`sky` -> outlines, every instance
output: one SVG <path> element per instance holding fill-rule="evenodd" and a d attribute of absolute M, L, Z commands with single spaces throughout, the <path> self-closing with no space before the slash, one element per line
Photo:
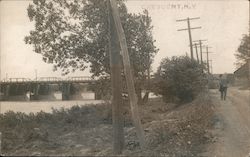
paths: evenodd
<path fill-rule="evenodd" d="M 128 11 L 136 13 L 140 12 L 144 9 L 148 9 L 149 15 L 152 19 L 153 31 L 153 35 L 156 42 L 155 44 L 159 49 L 152 66 L 155 72 L 163 58 L 168 57 L 190 54 L 188 32 L 186 31 L 177 31 L 177 29 L 187 28 L 187 22 L 176 22 L 176 20 L 191 17 L 200 17 L 200 19 L 191 21 L 191 27 L 203 27 L 199 29 L 192 30 L 192 36 L 193 40 L 205 39 L 207 40 L 204 44 L 211 46 L 211 50 L 210 58 L 212 61 L 213 73 L 231 73 L 236 70 L 235 64 L 236 60 L 234 55 L 236 52 L 243 34 L 247 34 L 249 29 L 249 6 L 247 0 L 209 0 L 197 1 L 193 0 L 185 1 L 177 0 L 173 1 L 163 0 L 127 0 Z M 53 72 L 52 64 L 47 64 L 42 61 L 42 55 L 34 53 L 32 46 L 25 44 L 24 39 L 34 27 L 34 23 L 30 23 L 26 10 L 28 5 L 32 1 L 18 0 L 2 0 L 0 3 L 0 68 L 0 79 L 15 77 L 29 78 L 34 79 L 37 71 L 38 77 L 61 77 L 61 71 Z M 91 76 L 88 70 L 72 73 L 66 76 Z"/>

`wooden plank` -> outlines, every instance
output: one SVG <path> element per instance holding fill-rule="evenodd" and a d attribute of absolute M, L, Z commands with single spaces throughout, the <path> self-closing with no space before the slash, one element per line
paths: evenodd
<path fill-rule="evenodd" d="M 117 5 L 116 0 L 110 0 L 111 5 L 112 13 L 114 20 L 120 44 L 122 56 L 123 60 L 124 70 L 126 81 L 128 92 L 130 103 L 131 110 L 133 121 L 134 124 L 136 129 L 137 135 L 139 139 L 140 144 L 142 148 L 145 148 L 145 139 L 143 127 L 142 127 L 137 104 L 137 99 L 134 85 L 134 81 L 131 69 L 128 51 L 127 44 L 123 28 L 122 27 L 118 9 Z"/>

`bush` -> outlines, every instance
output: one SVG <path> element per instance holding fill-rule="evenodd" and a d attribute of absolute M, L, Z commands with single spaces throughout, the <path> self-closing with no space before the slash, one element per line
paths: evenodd
<path fill-rule="evenodd" d="M 154 84 L 155 85 L 154 92 L 157 94 L 161 94 L 163 97 L 165 101 L 180 102 L 189 102 L 193 100 L 198 94 L 204 90 L 207 82 L 205 73 L 201 72 L 204 67 L 194 60 L 192 60 L 188 57 L 184 56 L 179 56 L 181 57 L 172 57 L 171 59 L 167 58 L 163 59 L 158 69 L 156 75 L 155 73 Z"/>
<path fill-rule="evenodd" d="M 16 112 L 10 111 L 0 115 L 0 132 L 2 132 L 2 152 L 12 152 L 17 149 L 20 150 L 22 149 L 33 148 L 33 144 L 36 143 L 43 147 L 43 145 L 53 145 L 58 142 L 58 139 L 62 136 L 75 130 L 84 130 L 88 128 L 93 128 L 99 125 L 106 124 L 112 125 L 112 112 L 110 104 L 88 104 L 90 105 L 78 106 L 73 106 L 67 109 L 63 108 L 59 109 L 53 109 L 51 113 L 46 113 L 42 111 L 37 113 L 32 113 L 28 114 L 20 112 Z"/>

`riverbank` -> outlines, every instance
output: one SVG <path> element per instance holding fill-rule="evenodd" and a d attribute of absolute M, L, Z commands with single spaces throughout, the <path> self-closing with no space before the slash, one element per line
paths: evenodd
<path fill-rule="evenodd" d="M 9 112 L 0 115 L 0 130 L 3 134 L 2 145 L 2 152 L 6 155 L 68 155 L 72 156 L 95 155 L 112 155 L 112 121 L 110 104 L 103 104 L 96 105 L 74 106 L 68 109 L 55 109 L 50 113 L 40 112 L 36 114 L 30 113 L 31 114 Z M 157 156 L 161 155 L 178 156 L 196 156 L 203 151 L 205 146 L 212 137 L 207 130 L 212 126 L 211 118 L 213 114 L 213 105 L 208 95 L 203 95 L 191 103 L 179 106 L 175 104 L 165 103 L 159 98 L 151 99 L 148 104 L 140 107 L 143 126 L 145 131 L 148 149 L 143 152 L 140 150 L 138 141 L 136 137 L 135 130 L 131 121 L 127 104 L 124 112 L 125 118 L 125 146 L 124 155 L 152 155 Z"/>

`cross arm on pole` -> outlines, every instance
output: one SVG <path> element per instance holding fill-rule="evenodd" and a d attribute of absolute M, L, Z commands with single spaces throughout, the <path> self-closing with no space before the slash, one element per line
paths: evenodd
<path fill-rule="evenodd" d="M 209 49 L 213 48 L 210 46 L 203 45 L 202 48 L 206 48 L 208 52 L 208 48 Z"/>
<path fill-rule="evenodd" d="M 200 44 L 196 42 L 193 44 L 197 44 L 198 47 L 200 47 Z M 201 46 L 201 48 L 207 48 L 205 46 Z"/>
<path fill-rule="evenodd" d="M 192 27 L 194 28 L 189 28 L 192 29 L 201 29 L 203 27 Z M 176 31 L 180 31 L 189 30 L 188 28 L 186 29 L 179 29 Z"/>
<path fill-rule="evenodd" d="M 189 20 L 201 19 L 199 18 L 201 17 L 195 17 L 193 18 L 189 18 Z"/>
<path fill-rule="evenodd" d="M 200 19 L 200 17 L 197 17 L 193 18 L 189 18 L 176 20 L 176 22 L 178 22 L 190 20 Z"/>
<path fill-rule="evenodd" d="M 202 39 L 204 40 L 194 40 L 193 42 L 206 41 L 208 40 L 206 39 Z"/>
<path fill-rule="evenodd" d="M 207 41 L 207 39 L 202 39 L 204 40 L 195 40 L 192 42 L 196 43 L 200 43 L 204 41 Z"/>

